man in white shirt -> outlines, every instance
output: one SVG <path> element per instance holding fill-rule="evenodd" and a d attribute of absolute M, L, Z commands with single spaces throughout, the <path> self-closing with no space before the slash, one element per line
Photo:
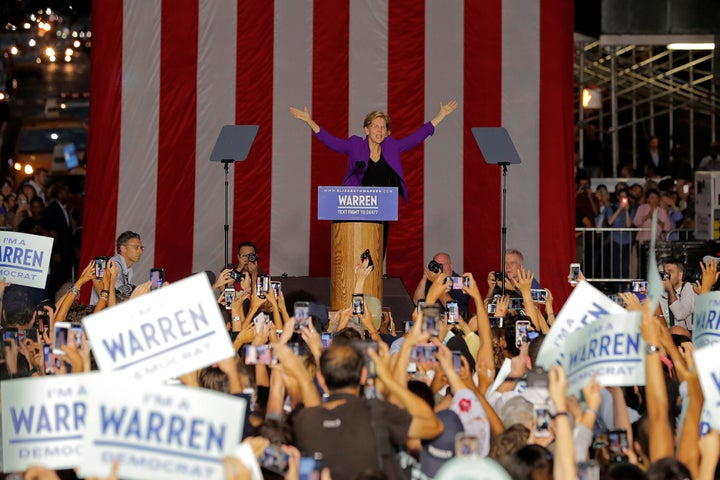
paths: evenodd
<path fill-rule="evenodd" d="M 668 327 L 677 325 L 685 328 L 691 332 L 693 328 L 692 322 L 696 295 L 690 283 L 684 281 L 684 266 L 682 262 L 676 259 L 670 259 L 664 263 L 664 272 L 661 273 L 665 290 L 660 300 L 661 310 Z"/>
<path fill-rule="evenodd" d="M 128 299 L 134 288 L 133 279 L 133 272 L 132 265 L 139 261 L 144 250 L 140 236 L 136 233 L 131 231 L 125 231 L 119 235 L 116 242 L 117 254 L 110 258 L 118 267 L 118 274 L 115 285 L 116 293 L 118 301 L 123 301 Z M 102 281 L 96 279 L 92 281 L 94 286 L 91 297 L 91 304 L 96 304 L 102 289 Z"/>

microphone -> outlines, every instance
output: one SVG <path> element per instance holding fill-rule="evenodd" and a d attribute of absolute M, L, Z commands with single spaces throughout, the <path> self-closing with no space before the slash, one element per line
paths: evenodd
<path fill-rule="evenodd" d="M 713 262 L 720 263 L 720 258 L 711 256 L 709 255 L 707 255 L 702 258 L 703 263 L 709 263 Z"/>

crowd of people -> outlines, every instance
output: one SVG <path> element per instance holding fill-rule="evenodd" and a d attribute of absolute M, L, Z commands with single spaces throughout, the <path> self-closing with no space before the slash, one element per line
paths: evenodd
<path fill-rule="evenodd" d="M 266 274 L 258 266 L 258 249 L 249 241 L 237 249 L 237 265 L 209 278 L 237 355 L 178 378 L 188 388 L 207 388 L 248 399 L 247 417 L 233 420 L 244 424 L 243 441 L 255 453 L 253 461 L 231 457 L 224 460 L 228 479 L 273 478 L 397 479 L 458 478 L 446 473 L 463 464 L 468 478 L 555 479 L 594 478 L 625 479 L 713 479 L 720 454 L 720 432 L 699 433 L 702 393 L 693 361 L 690 330 L 666 323 L 667 306 L 654 312 L 633 293 L 622 293 L 626 309 L 642 311 L 641 333 L 646 343 L 644 386 L 602 386 L 594 379 L 583 388 L 581 398 L 568 395 L 568 379 L 560 365 L 545 371 L 535 365 L 538 353 L 555 320 L 552 292 L 545 290 L 541 299 L 532 295 L 540 286 L 518 250 L 508 250 L 504 275 L 491 271 L 479 282 L 471 272 L 453 272 L 451 256 L 441 252 L 431 258 L 413 298 L 419 305 L 407 319 L 383 310 L 375 297 L 364 294 L 364 282 L 373 269 L 366 261 L 356 266 L 354 293 L 363 296 L 362 307 L 330 311 L 307 293 L 268 289 L 258 296 L 257 278 Z M 85 316 L 150 293 L 151 282 L 132 286 L 132 266 L 144 250 L 139 233 L 125 232 L 117 239 L 117 255 L 108 261 L 102 280 L 91 262 L 57 303 L 40 306 L 49 321 L 35 339 L 27 335 L 19 344 L 5 339 L 1 381 L 33 376 L 80 374 L 96 369 L 87 339 L 61 346 L 65 354 L 46 365 L 42 343 L 53 344 L 54 323 L 64 321 L 78 324 Z M 16 299 L 3 305 L 4 329 L 36 329 L 40 313 Z M 73 471 L 54 471 L 38 466 L 25 472 L 25 478 L 73 478 Z M 709 292 L 717 278 L 717 264 L 706 263 L 697 293 Z M 94 306 L 77 303 L 81 291 L 89 287 L 97 294 Z M 296 310 L 298 302 L 307 302 L 308 322 Z M 13 288 L 1 283 L 0 297 L 9 298 Z M 303 470 L 307 459 L 315 466 L 314 478 Z M 451 315 L 450 302 L 460 305 L 460 315 Z M 235 298 L 224 296 L 226 287 L 235 289 Z M 673 265 L 666 265 L 669 286 Z M 460 286 L 449 280 L 462 277 Z"/>

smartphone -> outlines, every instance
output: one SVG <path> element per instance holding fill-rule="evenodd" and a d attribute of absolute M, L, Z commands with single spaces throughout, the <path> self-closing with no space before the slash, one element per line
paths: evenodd
<path fill-rule="evenodd" d="M 546 303 L 547 290 L 543 289 L 531 289 L 531 294 L 533 301 L 533 302 L 542 304 Z"/>
<path fill-rule="evenodd" d="M 436 356 L 438 350 L 438 346 L 433 344 L 418 344 L 411 350 L 409 361 L 417 364 L 432 365 L 437 365 L 438 363 Z"/>
<path fill-rule="evenodd" d="M 489 315 L 493 315 L 496 313 L 497 305 L 496 303 L 488 303 L 487 308 L 487 312 Z"/>
<path fill-rule="evenodd" d="M 620 202 L 621 206 L 623 207 L 628 205 L 629 201 L 627 197 L 623 197 Z"/>
<path fill-rule="evenodd" d="M 295 327 L 295 331 L 300 331 L 302 327 L 307 327 L 309 323 L 309 302 L 302 301 L 294 302 L 294 309 Z"/>
<path fill-rule="evenodd" d="M 77 347 L 79 348 L 82 346 L 82 342 L 83 328 L 81 324 L 77 323 L 71 323 L 68 341 L 69 342 L 74 340 Z"/>
<path fill-rule="evenodd" d="M 5 328 L 3 331 L 3 338 L 4 342 L 8 344 L 12 342 L 17 346 L 19 346 L 19 333 L 17 328 Z"/>
<path fill-rule="evenodd" d="M 279 475 L 284 476 L 287 472 L 289 464 L 289 455 L 282 451 L 280 447 L 270 443 L 258 457 L 258 462 L 261 468 L 270 471 Z"/>
<path fill-rule="evenodd" d="M 524 320 L 518 320 L 515 324 L 515 341 L 516 347 L 520 348 L 521 346 L 529 341 L 528 334 L 530 330 L 530 321 Z"/>
<path fill-rule="evenodd" d="M 502 328 L 503 326 L 504 320 L 503 322 L 503 317 L 491 316 L 490 315 L 489 320 L 491 328 L 493 327 L 497 327 Z"/>
<path fill-rule="evenodd" d="M 69 339 L 71 326 L 70 322 L 56 322 L 55 327 L 53 349 L 53 353 L 57 355 L 63 355 L 66 353 L 60 349 L 60 347 L 67 344 Z"/>
<path fill-rule="evenodd" d="M 244 363 L 247 365 L 272 365 L 277 364 L 277 358 L 274 354 L 273 349 L 271 344 L 265 344 L 263 345 L 245 345 L 244 356 Z"/>
<path fill-rule="evenodd" d="M 364 295 L 352 294 L 352 311 L 353 315 L 359 316 L 364 315 Z"/>
<path fill-rule="evenodd" d="M 281 291 L 281 282 L 277 281 L 271 281 L 271 287 L 274 291 L 275 297 L 279 299 Z"/>
<path fill-rule="evenodd" d="M 150 270 L 151 290 L 152 291 L 159 289 L 163 284 L 165 280 L 165 274 L 164 269 L 160 268 L 154 268 Z"/>
<path fill-rule="evenodd" d="M 451 276 L 452 277 L 447 277 L 445 281 L 449 284 L 448 290 L 460 290 L 464 287 L 469 287 L 469 277 Z"/>
<path fill-rule="evenodd" d="M 320 480 L 321 475 L 324 465 L 324 461 L 322 453 L 318 452 L 315 452 L 312 457 L 302 456 L 300 460 L 298 469 L 299 473 L 299 480 Z"/>
<path fill-rule="evenodd" d="M 508 309 L 511 310 L 520 310 L 524 308 L 524 303 L 522 297 L 511 297 L 510 300 Z"/>
<path fill-rule="evenodd" d="M 571 263 L 570 266 L 569 279 L 569 283 L 572 285 L 577 285 L 578 281 L 579 281 L 580 269 L 580 264 L 578 263 Z"/>
<path fill-rule="evenodd" d="M 266 298 L 266 293 L 268 293 L 270 286 L 269 278 L 265 275 L 258 275 L 256 282 L 256 293 L 259 298 Z"/>
<path fill-rule="evenodd" d="M 456 457 L 481 455 L 480 447 L 481 443 L 478 436 L 464 432 L 456 433 L 455 440 L 455 455 Z"/>
<path fill-rule="evenodd" d="M 374 266 L 372 257 L 368 248 L 361 254 L 360 259 L 362 264 L 367 258 L 368 262 L 368 266 Z"/>
<path fill-rule="evenodd" d="M 462 366 L 462 353 L 459 351 L 452 351 L 452 361 L 454 370 L 458 373 L 460 373 Z"/>
<path fill-rule="evenodd" d="M 254 317 L 253 322 L 255 327 L 256 333 L 260 333 L 261 329 L 262 329 L 263 325 L 268 324 L 272 322 L 269 315 L 266 313 L 261 312 Z"/>
<path fill-rule="evenodd" d="M 625 302 L 621 296 L 620 295 L 612 294 L 614 295 L 609 295 L 609 298 L 614 302 L 623 307 L 626 307 Z"/>
<path fill-rule="evenodd" d="M 458 320 L 460 316 L 459 307 L 458 303 L 455 301 L 449 301 L 446 303 L 447 321 L 448 324 L 458 324 Z"/>
<path fill-rule="evenodd" d="M 501 272 L 493 272 L 494 274 L 495 281 L 498 282 L 502 281 L 503 277 L 503 273 Z"/>
<path fill-rule="evenodd" d="M 609 431 L 607 435 L 608 437 L 608 447 L 611 463 L 619 463 L 628 461 L 628 458 L 625 454 L 623 449 L 628 449 L 628 439 L 626 430 L 621 429 L 619 430 Z"/>
<path fill-rule="evenodd" d="M 534 433 L 535 437 L 549 437 L 551 433 L 550 430 L 550 419 L 551 421 L 549 406 L 545 404 L 533 405 L 534 413 L 533 411 L 534 419 Z"/>
<path fill-rule="evenodd" d="M 104 277 L 105 271 L 107 267 L 107 262 L 109 261 L 109 257 L 105 256 L 101 256 L 99 257 L 95 257 L 94 261 L 95 275 L 96 279 L 101 279 Z"/>
<path fill-rule="evenodd" d="M 405 321 L 404 324 L 404 330 L 406 333 L 410 331 L 414 326 L 415 322 L 411 321 Z"/>
<path fill-rule="evenodd" d="M 48 374 L 52 374 L 59 371 L 61 364 L 62 360 L 60 356 L 54 354 L 50 345 L 44 345 L 43 348 L 44 357 L 45 373 Z"/>
<path fill-rule="evenodd" d="M 425 306 L 426 304 L 425 299 L 419 299 L 417 303 L 417 312 L 420 313 Z"/>
<path fill-rule="evenodd" d="M 631 285 L 631 289 L 633 293 L 636 293 L 647 294 L 647 281 L 633 281 Z"/>
<path fill-rule="evenodd" d="M 323 349 L 327 349 L 328 348 L 332 345 L 333 339 L 333 333 L 329 332 L 322 332 L 321 335 L 321 340 Z"/>
<path fill-rule="evenodd" d="M 439 336 L 440 309 L 436 306 L 425 306 L 422 311 L 423 318 L 422 329 L 422 333 L 428 332 L 432 336 Z"/>
<path fill-rule="evenodd" d="M 235 301 L 236 297 L 236 292 L 235 288 L 231 287 L 229 287 L 224 289 L 224 299 L 225 309 L 230 311 L 232 307 L 232 303 Z"/>

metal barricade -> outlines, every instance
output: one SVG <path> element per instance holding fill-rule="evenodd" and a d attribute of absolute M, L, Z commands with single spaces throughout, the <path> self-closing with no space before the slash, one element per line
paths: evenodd
<path fill-rule="evenodd" d="M 580 264 L 587 281 L 622 284 L 646 278 L 649 241 L 638 242 L 637 237 L 639 232 L 648 232 L 644 237 L 649 237 L 651 229 L 643 228 L 579 228 L 574 229 L 576 234 L 576 261 Z M 675 229 L 660 237 L 656 244 L 656 258 L 658 262 L 671 258 L 678 258 L 687 264 L 697 261 L 708 252 L 706 242 L 695 241 L 692 229 Z"/>

